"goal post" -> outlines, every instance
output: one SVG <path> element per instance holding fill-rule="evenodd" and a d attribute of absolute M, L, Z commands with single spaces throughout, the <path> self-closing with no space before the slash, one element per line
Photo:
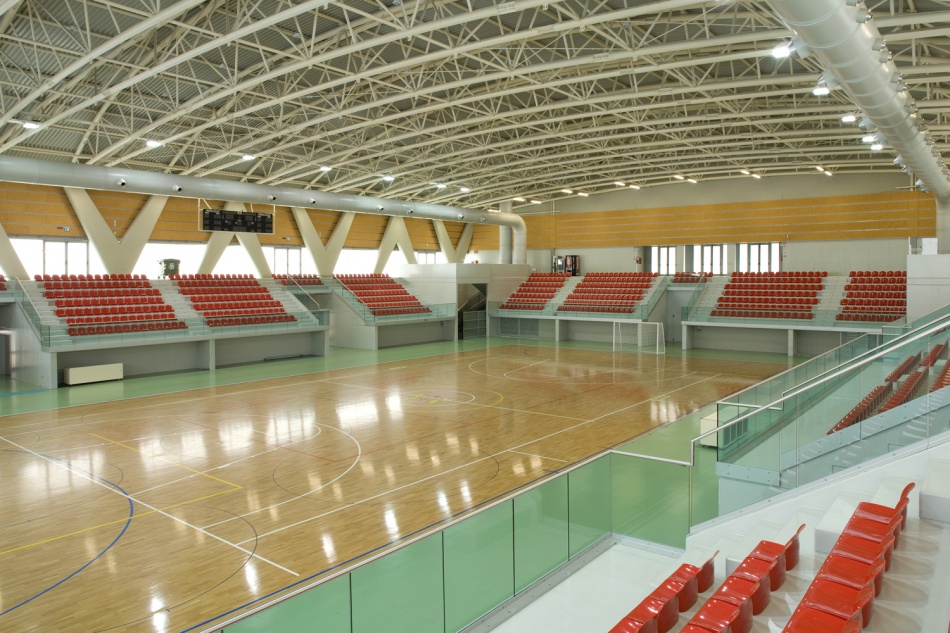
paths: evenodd
<path fill-rule="evenodd" d="M 655 322 L 613 321 L 613 352 L 647 353 L 660 355 L 665 354 L 665 335 L 663 323 Z"/>

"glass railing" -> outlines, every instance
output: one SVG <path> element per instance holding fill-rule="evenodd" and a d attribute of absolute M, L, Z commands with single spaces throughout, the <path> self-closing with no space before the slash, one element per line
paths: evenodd
<path fill-rule="evenodd" d="M 489 503 L 460 519 L 448 517 L 434 530 L 402 539 L 399 543 L 342 569 L 326 570 L 231 611 L 240 615 L 215 618 L 185 631 L 244 633 L 255 631 L 296 631 L 303 622 L 319 622 L 319 631 L 384 630 L 388 633 L 442 633 L 461 630 L 570 560 L 574 559 L 612 533 L 611 455 L 606 455 L 570 468 L 560 474 L 518 490 L 518 495 Z"/>
<path fill-rule="evenodd" d="M 874 312 L 871 308 L 861 312 L 843 312 L 839 310 L 796 310 L 791 307 L 771 310 L 767 308 L 743 310 L 708 306 L 692 308 L 687 316 L 690 322 L 733 324 L 740 326 L 746 325 L 801 326 L 825 328 L 871 330 L 880 331 L 885 327 L 904 326 L 904 314 L 891 311 Z"/>

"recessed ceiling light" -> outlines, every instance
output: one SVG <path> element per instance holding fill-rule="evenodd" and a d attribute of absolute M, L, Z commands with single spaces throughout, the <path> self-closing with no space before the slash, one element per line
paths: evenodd
<path fill-rule="evenodd" d="M 245 154 L 241 157 L 243 161 L 249 161 L 253 160 L 257 157 L 256 156 L 251 154 Z"/>
<path fill-rule="evenodd" d="M 152 148 L 157 148 L 163 146 L 164 143 L 160 141 L 152 139 L 150 139 L 146 141 L 146 143 L 147 147 Z"/>
<path fill-rule="evenodd" d="M 436 188 L 441 190 L 446 188 L 447 186 L 446 184 L 439 182 L 441 183 L 436 183 Z"/>
<path fill-rule="evenodd" d="M 856 121 L 856 116 L 853 114 L 847 114 L 841 117 L 841 121 L 847 123 L 852 123 Z"/>
<path fill-rule="evenodd" d="M 588 193 L 580 192 L 578 192 L 577 195 L 581 197 L 588 197 L 589 195 Z"/>
<path fill-rule="evenodd" d="M 615 181 L 614 184 L 619 187 L 624 187 L 626 186 L 625 183 L 624 183 L 620 181 Z"/>
<path fill-rule="evenodd" d="M 25 121 L 21 123 L 21 124 L 23 128 L 30 130 L 38 129 L 41 126 L 37 123 L 32 121 Z"/>
<path fill-rule="evenodd" d="M 640 190 L 640 186 L 634 184 L 630 184 L 632 185 L 629 185 L 629 188 L 636 190 Z"/>
<path fill-rule="evenodd" d="M 516 197 L 512 200 L 519 202 L 525 202 L 526 200 L 525 198 L 521 197 Z"/>
<path fill-rule="evenodd" d="M 561 192 L 569 195 L 574 193 L 573 192 L 573 191 L 569 189 L 562 189 Z"/>
<path fill-rule="evenodd" d="M 382 180 L 385 182 L 390 183 L 394 181 L 395 177 L 389 174 L 386 174 L 382 176 Z"/>
<path fill-rule="evenodd" d="M 816 170 L 823 173 L 824 169 L 823 167 L 819 165 L 820 166 L 815 166 Z"/>
<path fill-rule="evenodd" d="M 750 175 L 751 172 L 750 171 L 746 169 L 743 169 L 739 171 L 744 175 Z"/>
<path fill-rule="evenodd" d="M 319 168 L 321 172 L 328 172 L 332 170 L 332 167 L 330 166 L 324 165 Z"/>
<path fill-rule="evenodd" d="M 862 138 L 862 142 L 865 143 L 873 143 L 877 140 L 876 135 L 872 134 L 870 134 L 863 137 Z"/>
<path fill-rule="evenodd" d="M 529 201 L 530 202 L 537 205 L 542 204 L 542 201 L 533 199 Z"/>
<path fill-rule="evenodd" d="M 825 175 L 830 177 L 831 176 L 833 175 L 831 171 L 827 170 L 825 170 L 824 173 Z"/>
<path fill-rule="evenodd" d="M 817 86 L 812 90 L 813 95 L 818 96 L 825 96 L 830 94 L 830 90 L 827 86 L 821 85 L 822 86 Z"/>
<path fill-rule="evenodd" d="M 683 180 L 686 178 L 682 175 L 678 174 L 674 174 L 673 177 L 674 178 L 678 180 Z"/>
<path fill-rule="evenodd" d="M 459 190 L 463 193 L 468 193 L 472 190 L 470 188 L 465 186 L 461 186 Z"/>

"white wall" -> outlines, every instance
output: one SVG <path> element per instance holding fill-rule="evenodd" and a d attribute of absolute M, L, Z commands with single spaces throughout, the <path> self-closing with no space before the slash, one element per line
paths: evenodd
<path fill-rule="evenodd" d="M 847 275 L 853 270 L 906 270 L 909 247 L 908 239 L 874 239 L 876 240 L 790 242 L 785 244 L 785 255 L 782 264 L 783 270 L 793 271 L 806 270 L 826 270 L 832 275 Z"/>
<path fill-rule="evenodd" d="M 913 255 L 908 257 L 907 306 L 907 318 L 909 322 L 922 317 L 950 303 L 950 255 Z"/>

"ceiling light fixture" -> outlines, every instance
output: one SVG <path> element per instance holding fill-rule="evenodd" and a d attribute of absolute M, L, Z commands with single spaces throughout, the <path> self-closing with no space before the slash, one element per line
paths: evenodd
<path fill-rule="evenodd" d="M 582 192 L 578 192 L 577 195 L 581 197 L 588 197 L 589 195 L 588 193 Z"/>
<path fill-rule="evenodd" d="M 256 156 L 251 154 L 246 154 L 242 155 L 242 160 L 245 161 L 250 161 L 255 160 Z"/>
<path fill-rule="evenodd" d="M 825 170 L 824 173 L 827 176 L 831 176 L 834 174 L 829 170 Z"/>
<path fill-rule="evenodd" d="M 847 114 L 841 117 L 841 121 L 845 123 L 854 123 L 857 119 L 856 115 L 852 114 Z"/>
<path fill-rule="evenodd" d="M 817 171 L 822 172 L 824 171 L 824 168 L 822 166 L 818 165 L 814 167 Z"/>
<path fill-rule="evenodd" d="M 750 175 L 756 179 L 760 179 L 763 177 L 759 174 L 754 173 Z"/>
<path fill-rule="evenodd" d="M 390 174 L 386 174 L 382 176 L 382 180 L 387 183 L 392 183 L 395 179 L 395 177 Z"/>
<path fill-rule="evenodd" d="M 435 184 L 436 188 L 440 190 L 444 189 L 448 186 L 444 183 L 442 183 L 440 182 Z"/>
<path fill-rule="evenodd" d="M 150 140 L 146 140 L 146 143 L 147 147 L 152 148 L 152 149 L 160 147 L 164 145 L 164 143 L 160 141 L 152 139 L 148 139 Z"/>
<path fill-rule="evenodd" d="M 784 42 L 777 45 L 772 49 L 771 54 L 774 58 L 779 59 L 783 59 L 789 57 L 792 51 L 791 42 Z"/>
<path fill-rule="evenodd" d="M 812 94 L 816 96 L 825 96 L 830 94 L 830 90 L 827 86 L 823 85 L 818 85 L 812 90 Z"/>
<path fill-rule="evenodd" d="M 530 200 L 531 204 L 539 205 L 542 204 L 542 201 L 533 199 Z"/>
<path fill-rule="evenodd" d="M 698 181 L 696 179 L 690 178 L 686 181 L 692 184 L 697 184 Z"/>
<path fill-rule="evenodd" d="M 328 172 L 332 170 L 332 167 L 325 165 L 324 165 L 319 168 L 319 170 L 322 172 Z"/>
<path fill-rule="evenodd" d="M 870 146 L 871 151 L 881 151 L 883 148 L 883 144 L 879 143 L 875 143 Z"/>
<path fill-rule="evenodd" d="M 863 143 L 874 143 L 877 139 L 876 135 L 872 134 L 868 134 L 870 135 L 866 135 L 861 139 Z"/>
<path fill-rule="evenodd" d="M 685 180 L 685 177 L 682 175 L 678 174 L 674 174 L 673 177 L 674 178 L 678 180 Z"/>
<path fill-rule="evenodd" d="M 640 186 L 635 184 L 632 184 L 628 186 L 630 189 L 639 190 L 640 188 Z"/>
<path fill-rule="evenodd" d="M 614 184 L 619 187 L 624 187 L 626 186 L 625 183 L 624 183 L 620 181 L 615 181 Z"/>
<path fill-rule="evenodd" d="M 41 126 L 37 123 L 32 121 L 22 121 L 21 126 L 25 129 L 30 130 L 34 130 L 39 128 Z"/>
<path fill-rule="evenodd" d="M 573 192 L 571 189 L 570 189 L 562 189 L 561 192 L 569 195 L 574 193 Z"/>
<path fill-rule="evenodd" d="M 739 171 L 744 175 L 750 175 L 751 172 L 750 171 L 746 169 L 743 169 Z"/>
<path fill-rule="evenodd" d="M 472 190 L 469 187 L 465 186 L 461 186 L 460 189 L 461 193 L 468 193 Z"/>
<path fill-rule="evenodd" d="M 521 197 L 516 197 L 512 200 L 519 202 L 525 202 L 526 200 L 525 198 Z"/>

